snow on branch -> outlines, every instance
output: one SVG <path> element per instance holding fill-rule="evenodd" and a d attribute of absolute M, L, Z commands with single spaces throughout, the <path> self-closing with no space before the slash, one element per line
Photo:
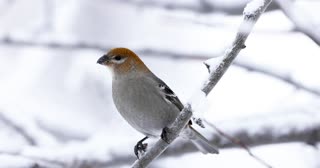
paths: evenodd
<path fill-rule="evenodd" d="M 312 21 L 311 17 L 307 15 L 306 11 L 294 5 L 294 2 L 291 0 L 276 0 L 276 1 L 280 8 L 287 17 L 287 18 L 291 20 L 298 30 L 306 35 L 311 39 L 318 45 L 320 46 L 320 29 L 318 28 L 319 26 L 312 22 Z"/>
<path fill-rule="evenodd" d="M 205 84 L 202 89 L 202 91 L 208 95 L 208 94 L 218 82 L 222 76 L 231 64 L 234 59 L 238 54 L 240 50 L 246 47 L 244 43 L 251 31 L 254 25 L 260 16 L 266 8 L 271 2 L 271 0 L 257 0 L 257 2 L 254 1 L 248 4 L 244 11 L 244 20 L 241 24 L 239 28 L 239 32 L 237 33 L 236 38 L 229 49 L 227 49 L 223 57 L 223 61 L 217 66 L 213 65 L 210 65 L 211 59 L 207 60 L 205 63 L 210 72 L 210 76 L 206 83 Z M 213 58 L 214 61 L 217 58 Z"/>
<path fill-rule="evenodd" d="M 255 0 L 248 4 L 244 11 L 244 20 L 241 24 L 239 30 L 235 39 L 230 49 L 228 49 L 223 57 L 223 59 L 217 67 L 213 69 L 207 64 L 210 70 L 210 76 L 201 89 L 207 96 L 221 78 L 241 49 L 245 48 L 244 43 L 251 31 L 255 22 L 257 21 L 260 16 L 271 2 L 271 0 Z M 158 140 L 155 145 L 148 150 L 144 156 L 143 156 L 132 165 L 133 168 L 141 168 L 146 167 L 156 158 L 164 152 L 169 145 L 179 136 L 179 134 L 188 122 L 192 116 L 192 111 L 191 104 L 188 103 L 174 122 L 168 129 L 167 143 L 161 139 Z"/>

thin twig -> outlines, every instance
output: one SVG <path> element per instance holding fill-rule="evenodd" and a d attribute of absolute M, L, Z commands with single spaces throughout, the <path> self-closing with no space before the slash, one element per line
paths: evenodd
<path fill-rule="evenodd" d="M 231 64 L 234 59 L 245 45 L 244 44 L 252 29 L 254 24 L 267 7 L 271 2 L 271 0 L 263 0 L 259 5 L 254 7 L 254 9 L 248 10 L 245 9 L 244 14 L 244 20 L 241 25 L 236 37 L 230 49 L 228 49 L 218 67 L 212 70 L 209 77 L 201 89 L 207 96 L 221 78 Z M 146 167 L 165 150 L 170 144 L 172 142 L 176 139 L 181 131 L 185 126 L 188 122 L 192 116 L 192 112 L 191 105 L 188 103 L 171 126 L 168 128 L 168 132 L 166 142 L 160 138 L 155 145 L 151 147 L 141 159 L 136 161 L 132 166 L 134 168 L 142 168 Z"/>
<path fill-rule="evenodd" d="M 222 1 L 214 1 L 202 0 L 194 1 L 190 3 L 180 3 L 176 1 L 165 1 L 143 0 L 138 0 L 140 1 L 132 0 L 113 0 L 113 1 L 126 3 L 127 4 L 134 5 L 138 7 L 142 7 L 163 8 L 167 10 L 187 10 L 196 13 L 200 13 L 204 14 L 209 13 L 214 13 L 214 12 L 218 13 L 222 13 L 230 15 L 241 15 L 244 7 L 251 0 L 246 0 L 238 1 L 234 3 L 228 3 L 227 5 Z M 274 10 L 280 8 L 275 4 L 271 4 L 268 8 L 268 10 Z"/>
<path fill-rule="evenodd" d="M 5 113 L 0 111 L 0 121 L 1 121 L 7 126 L 11 128 L 24 138 L 29 145 L 32 146 L 52 145 L 56 144 L 58 143 L 57 139 L 48 132 L 45 131 L 40 128 L 35 124 L 34 120 L 30 118 L 29 120 L 17 120 L 13 117 L 11 117 Z"/>
<path fill-rule="evenodd" d="M 239 61 L 235 61 L 234 65 L 248 70 L 249 71 L 250 71 L 263 74 L 268 76 L 279 80 L 290 85 L 291 85 L 297 89 L 300 89 L 311 94 L 316 96 L 320 96 L 320 90 L 319 90 L 315 88 L 309 87 L 300 82 L 293 79 L 288 76 L 286 76 L 276 73 L 273 71 L 266 69 L 261 68 L 263 67 L 259 67 L 254 65 L 248 64 L 244 62 Z"/>
<path fill-rule="evenodd" d="M 218 133 L 220 135 L 224 137 L 233 143 L 238 145 L 242 148 L 247 151 L 248 154 L 256 160 L 263 165 L 268 168 L 272 168 L 272 166 L 265 161 L 260 158 L 252 153 L 248 146 L 245 144 L 240 140 L 234 137 L 233 137 L 226 133 L 221 130 L 213 124 L 205 120 L 203 121 L 207 122 L 205 123 L 215 129 Z"/>
<path fill-rule="evenodd" d="M 1 111 L 0 113 L 0 121 L 2 121 L 5 125 L 10 127 L 25 139 L 29 145 L 33 146 L 37 145 L 37 143 L 36 139 L 27 133 L 24 128 L 15 123 L 4 115 Z"/>

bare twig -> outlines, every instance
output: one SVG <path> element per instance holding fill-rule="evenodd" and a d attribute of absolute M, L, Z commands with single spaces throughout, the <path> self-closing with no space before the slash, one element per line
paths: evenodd
<path fill-rule="evenodd" d="M 298 106 L 294 106 L 289 109 L 285 109 L 271 113 L 249 116 L 243 118 L 239 118 L 217 122 L 214 124 L 226 134 L 245 143 L 247 147 L 251 147 L 269 144 L 274 144 L 296 142 L 304 143 L 306 144 L 312 141 L 313 143 L 320 142 L 320 116 L 317 111 L 307 111 L 303 110 L 304 105 L 300 105 L 303 107 Z M 36 161 L 39 160 L 54 162 L 63 167 L 82 168 L 88 168 L 119 167 L 122 165 L 128 165 L 134 161 L 135 157 L 126 153 L 115 153 L 119 151 L 119 147 L 116 146 L 112 147 L 108 146 L 99 150 L 104 151 L 109 151 L 110 157 L 107 156 L 103 159 L 94 156 L 90 157 L 79 158 L 79 152 L 84 154 L 88 149 L 88 145 L 96 144 L 89 141 L 78 143 L 77 150 L 72 153 L 67 149 L 67 153 L 61 152 L 68 148 L 68 144 L 63 146 L 59 146 L 45 149 L 38 147 L 40 153 L 37 153 L 37 150 L 32 150 L 32 156 L 37 156 L 37 158 L 33 157 L 32 159 Z M 175 157 L 188 153 L 199 152 L 196 148 L 187 141 L 179 141 L 181 142 L 171 146 L 162 154 L 160 158 Z M 209 126 L 207 127 L 206 137 L 213 143 L 223 149 L 239 147 L 239 144 L 233 142 L 223 136 L 221 136 Z M 46 155 L 41 158 L 43 153 L 50 153 L 50 155 Z M 29 156 L 27 152 L 21 155 Z M 74 144 L 70 144 L 74 150 Z"/>
<path fill-rule="evenodd" d="M 294 5 L 292 0 L 275 0 L 279 6 L 280 8 L 287 17 L 289 19 L 293 22 L 297 29 L 299 31 L 303 33 L 311 39 L 318 45 L 320 46 L 320 30 L 318 27 L 320 26 L 315 25 L 312 22 L 310 17 L 309 16 L 305 16 L 307 15 L 306 12 L 301 9 L 299 9 L 295 6 Z"/>
<path fill-rule="evenodd" d="M 9 36 L 4 36 L 6 37 L 2 37 L 0 41 L 0 44 L 4 45 L 17 46 L 42 46 L 47 48 L 56 49 L 87 49 L 104 51 L 109 48 L 111 48 L 111 46 L 106 46 L 95 44 L 89 44 L 80 42 L 78 43 L 70 44 L 72 43 L 67 43 L 60 41 L 46 41 L 48 42 L 41 41 L 25 40 L 19 40 L 12 38 Z"/>
<path fill-rule="evenodd" d="M 84 49 L 97 50 L 103 52 L 113 47 L 107 46 L 95 44 L 85 43 L 81 43 L 65 44 L 67 43 L 57 41 L 53 42 L 44 42 L 24 41 L 8 37 L 0 39 L 0 44 L 5 45 L 16 46 L 20 47 L 29 46 L 34 46 L 45 47 L 55 49 L 68 49 L 73 50 Z M 316 96 L 320 96 L 320 91 L 314 88 L 307 86 L 302 83 L 284 75 L 276 73 L 268 69 L 265 69 L 259 66 L 252 65 L 240 60 L 235 60 L 232 65 L 247 69 L 249 71 L 260 73 L 268 76 L 282 81 L 297 88 L 307 92 Z M 171 51 L 158 50 L 154 48 L 144 48 L 140 49 L 135 49 L 135 52 L 142 55 L 150 57 L 154 56 L 155 57 L 159 56 L 163 57 L 167 57 L 175 59 L 183 59 L 202 60 L 206 60 L 212 58 L 208 55 L 204 54 L 198 54 L 182 53 Z M 222 53 L 217 55 L 222 55 Z"/>
<path fill-rule="evenodd" d="M 6 125 L 10 127 L 24 138 L 28 144 L 34 146 L 32 145 L 37 145 L 37 141 L 30 135 L 25 131 L 25 129 L 16 124 L 8 118 L 1 112 L 0 113 L 0 121 L 1 121 Z"/>
<path fill-rule="evenodd" d="M 245 9 L 244 14 L 244 20 L 240 27 L 239 31 L 231 47 L 225 54 L 222 60 L 217 68 L 212 70 L 208 79 L 203 86 L 201 90 L 207 95 L 219 81 L 234 59 L 245 45 L 244 44 L 254 25 L 260 16 L 271 2 L 271 0 L 264 0 L 256 6 L 249 6 L 254 9 Z M 141 159 L 136 161 L 132 166 L 134 168 L 141 168 L 146 167 L 165 150 L 170 144 L 172 142 L 176 139 L 181 131 L 189 121 L 192 115 L 191 105 L 187 103 L 187 106 L 182 110 L 180 114 L 169 129 L 167 138 L 167 142 L 161 139 L 157 141 L 155 145 L 149 149 L 146 153 Z M 250 25 L 247 24 L 250 23 Z"/>
<path fill-rule="evenodd" d="M 223 1 L 218 1 L 210 0 L 212 1 L 204 0 L 193 1 L 190 3 L 185 3 L 187 2 L 180 3 L 176 1 L 164 1 L 144 0 L 117 0 L 117 2 L 129 3 L 130 4 L 135 5 L 139 7 L 152 7 L 163 8 L 169 10 L 186 10 L 198 13 L 209 13 L 218 12 L 225 13 L 231 15 L 241 15 L 244 7 L 251 0 L 235 1 L 231 3 L 223 3 Z M 268 10 L 273 10 L 278 9 L 278 8 L 277 4 L 273 3 L 268 7 Z"/>
<path fill-rule="evenodd" d="M 294 107 L 293 105 L 292 109 L 288 109 L 283 111 L 278 111 L 274 113 L 267 114 L 257 115 L 250 117 L 241 118 L 215 123 L 224 132 L 229 135 L 238 139 L 243 142 L 249 147 L 271 144 L 288 143 L 293 142 L 297 142 L 308 143 L 311 139 L 313 142 L 320 142 L 320 117 L 317 111 L 312 112 L 312 115 L 305 111 L 301 111 L 302 107 Z M 223 139 L 222 137 L 217 134 L 212 133 L 210 140 L 220 148 L 229 148 L 236 147 L 236 144 L 228 140 Z M 184 152 L 194 152 L 198 150 L 185 145 L 167 149 L 166 155 L 176 155 L 180 154 Z"/>
<path fill-rule="evenodd" d="M 33 120 L 29 121 L 26 121 L 29 123 L 21 123 L 17 121 L 12 117 L 11 118 L 3 112 L 0 112 L 0 121 L 4 122 L 3 123 L 11 128 L 24 138 L 29 145 L 33 146 L 50 145 L 57 144 L 57 142 L 55 138 L 49 133 L 45 131 L 36 126 Z"/>
<path fill-rule="evenodd" d="M 272 113 L 249 116 L 242 118 L 238 118 L 231 120 L 215 123 L 224 133 L 244 143 L 247 148 L 264 145 L 273 144 L 289 143 L 298 142 L 307 144 L 311 139 L 313 143 L 315 142 L 320 142 L 320 118 L 318 111 L 308 112 L 304 111 L 302 107 L 292 107 L 292 110 L 279 111 Z M 181 155 L 189 153 L 198 152 L 198 150 L 188 142 L 181 142 L 171 146 L 162 154 L 160 158 L 173 157 L 181 156 Z M 239 147 L 239 143 L 235 143 L 224 136 L 220 136 L 214 130 L 205 136 L 209 139 L 209 140 L 220 148 L 225 149 Z M 132 161 L 133 157 L 126 154 L 122 154 L 114 157 L 111 162 L 104 163 L 109 166 L 116 166 L 128 164 Z M 113 163 L 114 159 L 119 160 L 125 161 L 120 163 L 119 162 Z M 207 127 L 209 130 L 211 127 Z"/>
<path fill-rule="evenodd" d="M 320 90 L 319 90 L 315 88 L 309 87 L 300 82 L 293 79 L 288 76 L 283 75 L 267 69 L 261 68 L 263 67 L 258 67 L 254 65 L 250 64 L 240 61 L 235 61 L 234 65 L 239 67 L 247 69 L 249 71 L 260 73 L 279 80 L 292 86 L 298 89 L 300 89 L 311 94 L 316 96 L 320 96 Z"/>
<path fill-rule="evenodd" d="M 247 151 L 248 154 L 256 160 L 263 165 L 268 168 L 272 168 L 272 166 L 265 161 L 260 158 L 252 153 L 248 146 L 242 142 L 242 141 L 236 138 L 231 136 L 228 134 L 224 132 L 213 124 L 209 122 L 208 123 L 205 119 L 206 124 L 210 126 L 215 129 L 218 133 L 220 135 L 223 137 L 224 137 L 233 143 L 238 145 L 242 148 Z"/>
<path fill-rule="evenodd" d="M 312 142 L 312 144 L 320 141 L 320 116 L 316 108 L 309 108 L 305 109 L 303 104 L 300 106 L 293 106 L 289 109 L 275 110 L 277 112 L 250 116 L 217 122 L 215 122 L 215 125 L 226 134 L 231 136 L 245 143 L 249 147 L 259 146 L 260 145 L 298 142 L 306 144 Z M 65 154 L 64 150 L 70 146 L 75 150 L 75 144 L 73 143 L 61 146 L 47 147 L 48 148 L 37 147 L 29 153 L 28 152 L 16 153 L 0 152 L 0 155 L 8 155 L 30 159 L 32 163 L 42 165 L 45 163 L 51 163 L 55 166 L 45 166 L 49 168 L 57 167 L 88 168 L 118 167 L 132 163 L 135 158 L 133 155 L 129 155 L 125 153 L 114 153 L 119 150 L 117 146 L 101 149 L 101 151 L 108 151 L 112 155 L 103 159 L 98 156 L 79 158 L 79 153 L 85 153 L 89 148 L 89 152 L 92 152 L 88 145 L 97 145 L 89 141 L 78 143 L 77 149 L 72 152 L 69 149 Z M 177 143 L 166 150 L 162 156 L 162 158 L 169 157 L 176 157 L 188 153 L 199 152 L 196 148 L 186 141 L 185 143 Z M 222 149 L 240 147 L 236 144 L 223 136 L 221 136 L 208 126 L 207 129 L 206 136 L 210 141 L 218 146 Z M 47 153 L 51 155 L 43 155 L 43 153 Z"/>

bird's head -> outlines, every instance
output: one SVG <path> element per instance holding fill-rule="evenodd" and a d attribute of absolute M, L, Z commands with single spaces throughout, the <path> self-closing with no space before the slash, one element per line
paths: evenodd
<path fill-rule="evenodd" d="M 126 48 L 114 48 L 109 51 L 109 52 L 98 59 L 97 63 L 108 67 L 113 73 L 113 75 L 124 75 L 139 72 L 149 72 L 149 70 L 139 57 L 132 51 Z"/>

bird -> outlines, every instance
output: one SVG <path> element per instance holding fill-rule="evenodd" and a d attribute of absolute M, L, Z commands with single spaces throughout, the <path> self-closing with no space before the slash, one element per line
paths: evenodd
<path fill-rule="evenodd" d="M 174 92 L 159 78 L 153 73 L 139 57 L 139 56 L 129 49 L 125 48 L 113 48 L 97 60 L 97 63 L 106 67 L 111 71 L 112 77 L 112 98 L 117 110 L 126 121 L 135 129 L 145 135 L 145 137 L 139 141 L 134 148 L 135 155 L 139 158 L 138 153 L 141 152 L 146 151 L 147 144 L 143 144 L 144 141 L 150 137 L 160 137 L 165 140 L 165 131 L 175 120 L 184 106 Z M 218 154 L 219 152 L 217 147 L 209 142 L 207 139 L 192 127 L 192 121 L 190 120 L 186 127 L 183 130 L 181 134 L 185 138 L 189 139 L 202 153 L 207 154 L 207 153 Z"/>

